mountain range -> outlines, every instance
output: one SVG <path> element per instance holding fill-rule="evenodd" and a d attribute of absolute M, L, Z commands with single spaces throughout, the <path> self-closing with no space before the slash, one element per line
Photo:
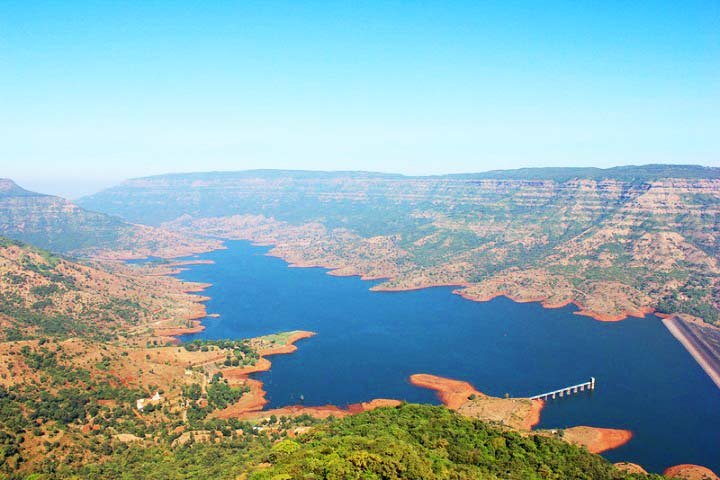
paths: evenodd
<path fill-rule="evenodd" d="M 387 472 L 409 472 L 417 478 L 569 478 L 630 479 L 651 478 L 633 464 L 613 465 L 564 439 L 562 431 L 516 433 L 509 425 L 494 425 L 437 407 L 393 404 L 338 420 L 317 420 L 304 409 L 286 417 L 250 421 L 225 414 L 240 405 L 252 412 L 263 393 L 246 374 L 270 367 L 262 352 L 290 352 L 295 331 L 248 340 L 203 341 L 176 346 L 174 335 L 201 330 L 198 319 L 205 316 L 201 285 L 185 283 L 171 277 L 184 263 L 161 260 L 149 265 L 127 265 L 116 260 L 150 256 L 170 258 L 222 248 L 222 239 L 246 239 L 274 246 L 271 253 L 299 266 L 326 266 L 335 275 L 353 275 L 384 280 L 373 289 L 402 290 L 454 284 L 459 294 L 478 302 L 503 294 L 520 301 L 541 301 L 548 307 L 577 303 L 580 313 L 607 321 L 654 311 L 686 320 L 696 341 L 712 354 L 720 349 L 714 324 L 718 322 L 720 168 L 651 165 L 610 169 L 536 169 L 427 177 L 414 177 L 366 172 L 251 171 L 163 175 L 131 180 L 73 203 L 61 198 L 27 191 L 8 179 L 0 182 L 0 478 L 141 478 L 149 473 L 162 478 L 297 478 L 305 474 L 337 476 L 368 474 L 388 479 Z M 671 469 L 674 473 L 712 475 L 707 468 L 682 465 Z M 465 397 L 457 393 L 460 402 L 483 402 L 482 398 Z"/>
<path fill-rule="evenodd" d="M 529 169 L 429 177 L 411 177 L 363 172 L 254 171 L 175 174 L 133 179 L 78 201 L 82 206 L 137 222 L 186 233 L 201 232 L 224 238 L 245 238 L 275 245 L 274 253 L 296 264 L 321 265 L 334 269 L 336 274 L 352 274 L 387 280 L 377 289 L 410 289 L 438 285 L 458 285 L 462 295 L 479 301 L 503 294 L 520 301 L 540 300 L 549 306 L 577 303 L 583 313 L 608 321 L 653 311 L 686 314 L 712 324 L 719 319 L 720 169 L 695 166 L 650 165 L 611 168 Z"/>

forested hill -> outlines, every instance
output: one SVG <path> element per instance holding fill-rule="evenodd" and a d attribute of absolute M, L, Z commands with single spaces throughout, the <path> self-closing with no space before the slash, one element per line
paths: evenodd
<path fill-rule="evenodd" d="M 142 478 L 146 472 L 153 472 L 157 478 L 173 479 L 196 478 L 265 480 L 322 479 L 445 480 L 585 479 L 596 480 L 662 479 L 657 475 L 632 474 L 621 471 L 602 458 L 583 449 L 553 438 L 535 435 L 525 436 L 475 420 L 464 418 L 442 407 L 414 405 L 409 404 L 394 408 L 384 408 L 334 421 L 326 421 L 300 437 L 278 438 L 271 444 L 246 436 L 212 445 L 197 444 L 169 452 L 161 447 L 142 449 L 134 447 L 100 465 L 89 465 L 76 471 L 82 478 Z M 262 428 L 273 429 L 273 423 Z"/>
<path fill-rule="evenodd" d="M 181 290 L 174 285 L 175 280 L 162 277 L 140 276 L 120 265 L 100 267 L 77 263 L 44 250 L 5 238 L 0 237 L 0 342 L 33 339 L 57 339 L 80 338 L 97 341 L 107 341 L 129 336 L 132 332 L 144 329 L 147 325 L 182 313 L 187 299 L 181 295 Z"/>
<path fill-rule="evenodd" d="M 129 224 L 119 217 L 84 209 L 67 200 L 60 197 L 32 192 L 22 188 L 9 179 L 0 179 L 0 235 L 56 252 L 83 255 L 90 255 L 102 252 L 125 252 L 129 256 L 152 252 L 156 254 L 169 253 L 175 248 L 181 253 L 206 250 L 207 241 L 198 241 L 189 236 L 161 230 L 145 226 Z"/>

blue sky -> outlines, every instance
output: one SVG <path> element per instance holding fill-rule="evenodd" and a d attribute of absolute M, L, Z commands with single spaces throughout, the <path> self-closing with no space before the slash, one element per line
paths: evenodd
<path fill-rule="evenodd" d="M 357 169 L 423 174 L 478 171 L 529 166 L 604 166 L 657 162 L 720 165 L 720 1 L 573 1 L 423 2 L 123 1 L 63 1 L 3 0 L 0 11 L 0 176 L 9 176 L 32 188 L 73 196 L 131 177 L 168 172 L 260 168 Z"/>

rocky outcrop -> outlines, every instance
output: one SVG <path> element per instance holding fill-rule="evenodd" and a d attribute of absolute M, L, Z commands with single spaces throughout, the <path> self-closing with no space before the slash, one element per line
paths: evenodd
<path fill-rule="evenodd" d="M 670 478 L 686 480 L 720 480 L 720 477 L 708 468 L 701 466 L 689 464 L 683 464 L 670 467 L 663 472 L 663 475 Z"/>

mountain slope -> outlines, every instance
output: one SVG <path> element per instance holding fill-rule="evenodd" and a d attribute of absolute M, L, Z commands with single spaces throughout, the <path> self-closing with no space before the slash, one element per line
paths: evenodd
<path fill-rule="evenodd" d="M 213 242 L 201 241 L 190 236 L 165 231 L 145 226 L 129 224 L 117 217 L 86 210 L 62 198 L 27 191 L 8 179 L 0 179 L 0 235 L 15 239 L 43 248 L 57 252 L 85 255 L 96 255 L 101 252 L 113 251 L 128 256 L 135 256 L 153 251 L 160 255 L 166 254 L 173 257 L 172 250 L 177 248 L 177 255 L 208 250 Z"/>
<path fill-rule="evenodd" d="M 118 336 L 127 337 L 150 324 L 187 314 L 188 304 L 195 304 L 191 297 L 183 295 L 178 282 L 166 277 L 148 277 L 138 275 L 139 271 L 117 265 L 100 268 L 71 261 L 34 247 L 0 237 L 0 317 L 3 325 L 0 331 L 0 340 L 18 340 L 26 338 L 63 338 L 80 337 L 98 340 L 110 340 Z"/>
<path fill-rule="evenodd" d="M 189 289 L 198 289 L 200 285 L 187 285 L 174 278 L 160 276 L 144 267 L 127 267 L 119 264 L 102 267 L 77 263 L 44 250 L 0 237 L 0 478 L 27 478 L 20 471 L 35 470 L 50 473 L 60 464 L 80 461 L 92 452 L 95 424 L 124 429 L 145 428 L 145 421 L 137 418 L 132 408 L 137 399 L 151 396 L 147 387 L 164 381 L 158 374 L 172 367 L 168 364 L 151 364 L 144 346 L 164 339 L 153 339 L 153 329 L 162 326 L 188 326 L 194 318 L 204 316 L 204 308 L 198 302 L 203 299 L 184 292 Z M 188 363 L 184 362 L 173 370 L 178 378 Z"/>

